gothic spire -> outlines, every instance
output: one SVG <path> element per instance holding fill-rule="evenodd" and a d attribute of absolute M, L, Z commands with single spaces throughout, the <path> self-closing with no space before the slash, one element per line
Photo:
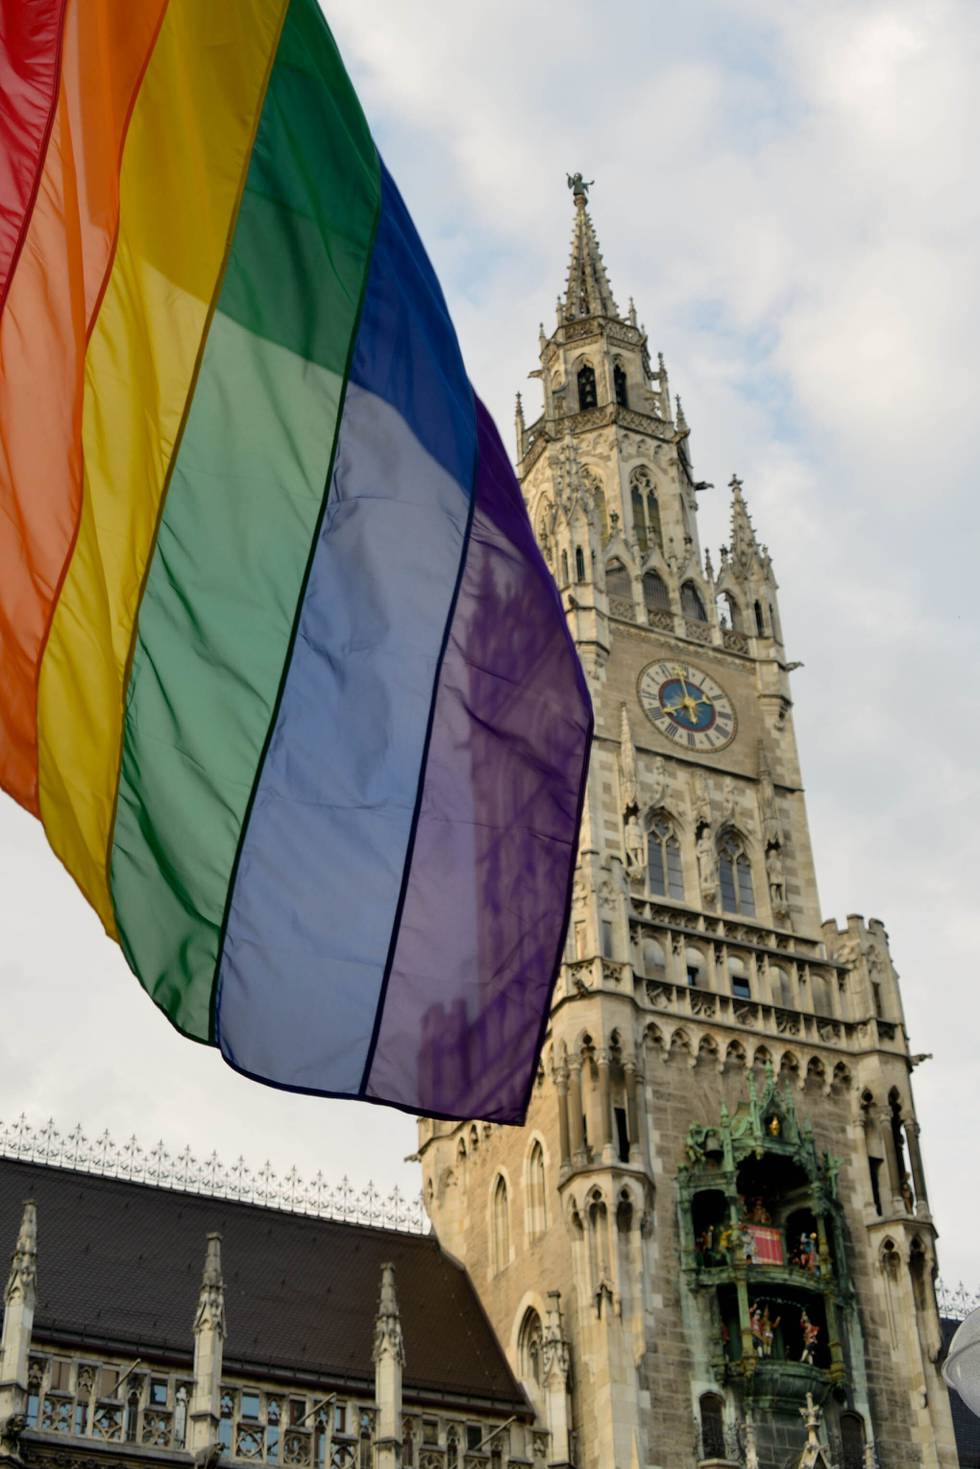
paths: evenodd
<path fill-rule="evenodd" d="M 734 473 L 729 483 L 732 494 L 731 503 L 731 555 L 736 567 L 744 567 L 753 561 L 763 561 L 762 552 L 747 507 L 742 487 L 742 481 Z"/>
<path fill-rule="evenodd" d="M 223 1338 L 225 1334 L 224 1292 L 221 1263 L 221 1235 L 217 1233 L 208 1233 L 206 1255 L 198 1306 L 194 1324 L 195 1334 L 212 1330 Z"/>
<path fill-rule="evenodd" d="M 575 214 L 571 255 L 563 311 L 563 320 L 594 316 L 619 317 L 618 307 L 615 302 L 588 208 L 587 194 L 583 191 L 573 191 Z"/>
<path fill-rule="evenodd" d="M 37 1240 L 37 1224 L 36 1205 L 32 1200 L 24 1203 L 22 1217 L 5 1292 L 5 1300 L 8 1305 L 15 1300 L 28 1299 L 32 1307 L 34 1302 L 36 1278 Z"/>
<path fill-rule="evenodd" d="M 400 1364 L 404 1364 L 405 1357 L 402 1330 L 394 1280 L 394 1265 L 385 1262 L 382 1266 L 380 1294 L 377 1314 L 375 1320 L 374 1360 L 376 1364 L 384 1357 L 391 1356 Z"/>

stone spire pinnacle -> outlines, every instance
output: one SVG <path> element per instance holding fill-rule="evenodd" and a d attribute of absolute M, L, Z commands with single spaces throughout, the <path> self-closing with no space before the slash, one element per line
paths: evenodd
<path fill-rule="evenodd" d="M 383 1356 L 391 1355 L 403 1366 L 405 1358 L 403 1338 L 394 1280 L 394 1266 L 390 1263 L 384 1263 L 382 1269 L 378 1309 L 375 1321 L 375 1333 L 373 1359 L 376 1365 Z"/>
<path fill-rule="evenodd" d="M 743 491 L 743 483 L 734 473 L 729 483 L 731 491 L 731 555 L 736 567 L 743 568 L 753 561 L 763 561 L 762 552 L 748 510 Z"/>
<path fill-rule="evenodd" d="M 575 215 L 570 262 L 562 314 L 564 320 L 595 316 L 619 317 L 619 311 L 614 299 L 598 242 L 588 209 L 587 192 L 573 188 Z"/>
<path fill-rule="evenodd" d="M 8 1306 L 15 1301 L 26 1301 L 33 1310 L 36 1296 L 37 1216 L 35 1201 L 29 1200 L 24 1203 L 22 1217 L 5 1292 L 5 1301 Z"/>
<path fill-rule="evenodd" d="M 221 1265 L 221 1236 L 217 1233 L 209 1233 L 207 1237 L 206 1255 L 198 1306 L 194 1324 L 195 1334 L 208 1330 L 217 1331 L 223 1339 L 225 1333 L 224 1292 Z"/>

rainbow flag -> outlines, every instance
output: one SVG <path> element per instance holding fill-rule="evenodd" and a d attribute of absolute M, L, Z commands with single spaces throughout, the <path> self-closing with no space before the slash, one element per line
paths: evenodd
<path fill-rule="evenodd" d="M 284 1088 L 381 1101 L 428 1114 L 516 1122 L 524 1117 L 563 941 L 591 730 L 590 704 L 556 590 L 534 543 L 518 486 L 489 415 L 471 390 L 440 288 L 397 189 L 384 167 L 316 0 L 0 0 L 0 785 L 32 813 L 154 1002 L 184 1035 L 216 1046 L 239 1071 Z"/>

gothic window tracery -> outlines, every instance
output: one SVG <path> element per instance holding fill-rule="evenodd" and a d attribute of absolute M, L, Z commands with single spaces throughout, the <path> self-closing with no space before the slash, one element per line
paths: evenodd
<path fill-rule="evenodd" d="M 546 1206 L 546 1189 L 544 1155 L 540 1141 L 536 1140 L 532 1145 L 528 1161 L 527 1180 L 527 1207 L 528 1231 L 531 1236 L 536 1238 L 544 1233 L 547 1227 Z"/>
<path fill-rule="evenodd" d="M 575 546 L 575 557 L 576 579 L 577 583 L 583 583 L 586 578 L 585 562 L 583 550 L 581 546 Z"/>
<path fill-rule="evenodd" d="M 640 465 L 630 474 L 630 496 L 636 539 L 644 552 L 653 546 L 663 550 L 663 542 L 660 512 L 657 496 L 649 469 Z"/>
<path fill-rule="evenodd" d="M 642 578 L 644 602 L 647 611 L 670 611 L 670 599 L 667 586 L 657 572 L 649 569 Z"/>
<path fill-rule="evenodd" d="M 683 615 L 689 619 L 703 622 L 707 622 L 707 616 L 703 601 L 699 592 L 692 582 L 688 581 L 681 586 L 681 607 Z"/>
<path fill-rule="evenodd" d="M 506 1181 L 502 1175 L 498 1175 L 493 1188 L 492 1199 L 492 1224 L 493 1258 L 495 1271 L 500 1272 L 508 1265 L 510 1257 L 509 1203 Z"/>
<path fill-rule="evenodd" d="M 722 834 L 718 844 L 719 860 L 719 883 L 723 910 L 754 918 L 756 912 L 751 865 L 741 840 L 735 831 L 729 827 Z"/>
<path fill-rule="evenodd" d="M 647 818 L 648 868 L 648 883 L 651 892 L 679 900 L 684 899 L 684 885 L 680 846 L 671 821 L 666 812 L 660 810 L 650 813 Z"/>
<path fill-rule="evenodd" d="M 579 403 L 579 410 L 584 411 L 597 406 L 597 391 L 595 371 L 590 364 L 586 363 L 577 371 L 577 383 Z"/>
<path fill-rule="evenodd" d="M 519 1356 L 521 1376 L 528 1382 L 532 1382 L 540 1389 L 543 1381 L 542 1361 L 543 1347 L 543 1330 L 540 1316 L 534 1308 L 529 1308 L 525 1314 L 519 1337 Z"/>

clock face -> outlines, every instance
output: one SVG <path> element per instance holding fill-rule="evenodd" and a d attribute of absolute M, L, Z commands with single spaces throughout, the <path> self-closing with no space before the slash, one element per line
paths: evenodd
<path fill-rule="evenodd" d="M 729 745 L 736 733 L 737 721 L 732 703 L 718 683 L 706 672 L 683 661 L 665 660 L 648 665 L 638 678 L 638 695 L 644 711 L 662 735 L 679 748 L 702 752 L 717 752 Z"/>

